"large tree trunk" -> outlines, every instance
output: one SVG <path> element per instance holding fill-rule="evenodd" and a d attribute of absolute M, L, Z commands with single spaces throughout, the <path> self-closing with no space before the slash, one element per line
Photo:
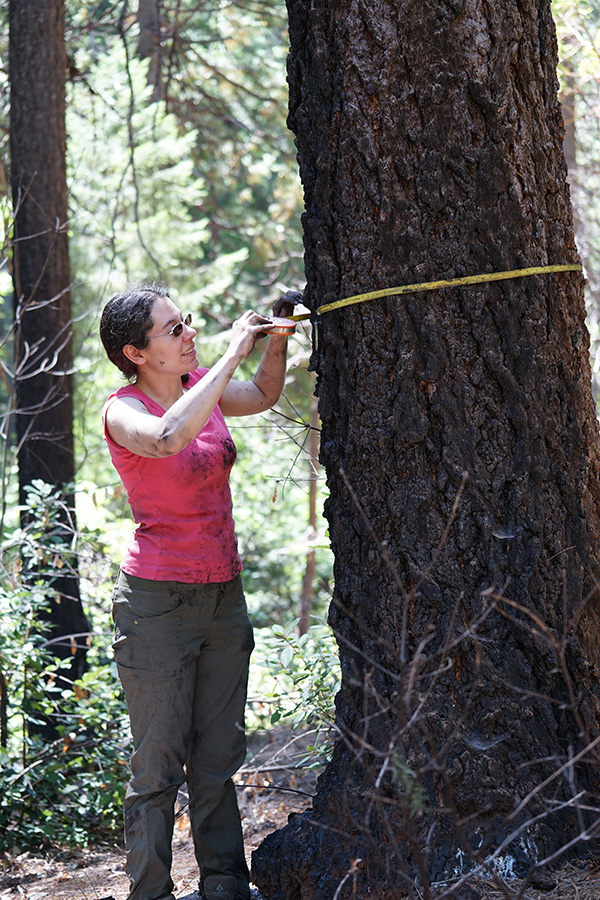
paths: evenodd
<path fill-rule="evenodd" d="M 600 545 L 598 428 L 592 399 L 582 277 L 562 273 L 376 300 L 322 314 L 315 353 L 322 424 L 321 456 L 332 492 L 326 508 L 335 560 L 335 594 L 329 616 L 339 643 L 344 682 L 337 699 L 338 740 L 310 811 L 267 839 L 253 857 L 254 879 L 267 900 L 397 897 L 417 882 L 421 896 L 433 897 L 432 883 L 466 873 L 483 859 L 507 875 L 529 870 L 586 833 L 600 785 L 596 740 L 600 721 L 598 674 Z M 304 224 L 309 301 L 314 307 L 362 292 L 412 283 L 577 261 L 562 144 L 563 126 L 557 96 L 555 35 L 548 0 L 456 0 L 373 0 L 290 0 L 290 124 L 296 135 L 306 202 Z"/>
<path fill-rule="evenodd" d="M 10 0 L 11 172 L 14 210 L 13 275 L 15 294 L 16 361 L 15 365 L 16 417 L 21 505 L 25 504 L 27 488 L 36 478 L 60 488 L 74 482 L 71 319 L 67 192 L 65 150 L 65 89 L 64 0 Z M 83 634 L 89 630 L 80 602 L 76 559 L 67 560 L 60 576 L 52 579 L 50 609 L 52 649 L 56 656 L 72 659 L 70 675 L 77 678 L 84 670 L 86 645 Z M 75 528 L 73 495 L 66 495 L 63 539 L 73 539 Z M 26 509 L 22 521 L 28 524 Z"/>

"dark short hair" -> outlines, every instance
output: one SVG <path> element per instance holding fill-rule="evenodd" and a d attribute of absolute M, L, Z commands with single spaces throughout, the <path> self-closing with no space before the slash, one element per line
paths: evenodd
<path fill-rule="evenodd" d="M 160 297 L 168 297 L 168 291 L 164 285 L 155 283 L 148 284 L 142 283 L 114 296 L 108 301 L 102 313 L 100 323 L 100 336 L 108 357 L 130 382 L 135 381 L 137 366 L 123 354 L 123 347 L 129 344 L 141 350 L 148 345 L 148 333 L 153 325 L 151 311 L 155 300 Z"/>

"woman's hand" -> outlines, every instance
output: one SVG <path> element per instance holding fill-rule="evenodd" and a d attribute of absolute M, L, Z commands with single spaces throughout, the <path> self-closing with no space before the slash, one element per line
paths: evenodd
<path fill-rule="evenodd" d="M 265 335 L 265 326 L 270 325 L 271 319 L 253 311 L 249 310 L 233 323 L 232 327 L 229 350 L 233 355 L 239 357 L 240 361 L 249 355 L 257 341 Z"/>

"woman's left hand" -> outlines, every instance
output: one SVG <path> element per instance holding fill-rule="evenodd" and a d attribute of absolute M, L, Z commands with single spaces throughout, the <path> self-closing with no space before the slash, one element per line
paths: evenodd
<path fill-rule="evenodd" d="M 292 314 L 295 306 L 302 303 L 303 297 L 302 293 L 297 291 L 289 290 L 276 301 L 273 307 L 273 316 L 278 317 L 286 317 Z"/>

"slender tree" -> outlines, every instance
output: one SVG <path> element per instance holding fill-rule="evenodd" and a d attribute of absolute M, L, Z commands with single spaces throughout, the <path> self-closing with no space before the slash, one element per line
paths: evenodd
<path fill-rule="evenodd" d="M 139 0 L 138 9 L 139 35 L 137 54 L 142 59 L 149 59 L 148 82 L 153 88 L 152 101 L 157 102 L 163 98 L 163 89 L 161 65 L 161 59 L 162 53 L 160 27 L 160 0 Z"/>
<path fill-rule="evenodd" d="M 14 211 L 13 269 L 16 352 L 15 368 L 16 420 L 21 505 L 25 507 L 28 486 L 38 479 L 61 489 L 72 484 L 74 480 L 71 319 L 67 192 L 65 156 L 65 77 L 66 73 L 64 0 L 9 0 L 9 28 L 11 113 L 10 128 L 11 174 Z M 54 561 L 63 567 L 51 579 L 49 615 L 53 653 L 72 660 L 70 675 L 77 678 L 84 669 L 87 624 L 80 602 L 76 559 L 72 557 Z M 72 540 L 76 530 L 73 496 L 67 491 L 63 506 L 61 542 Z M 23 522 L 29 521 L 24 507 Z"/>
<path fill-rule="evenodd" d="M 598 427 L 592 397 L 582 278 L 577 272 L 551 273 L 379 298 L 315 315 L 321 451 L 331 493 L 326 509 L 335 557 L 335 593 L 329 616 L 339 642 L 343 681 L 336 703 L 338 739 L 310 810 L 267 839 L 253 856 L 254 880 L 268 900 L 442 896 L 432 885 L 447 879 L 456 886 L 443 896 L 466 896 L 456 884 L 483 864 L 496 877 L 535 872 L 545 861 L 587 845 L 598 829 L 600 497 Z M 577 263 L 562 143 L 563 125 L 557 95 L 556 44 L 549 0 L 424 0 L 418 5 L 402 0 L 290 0 L 290 126 L 295 133 L 305 196 L 304 231 L 309 302 L 316 308 L 363 292 L 479 274 Z"/>

